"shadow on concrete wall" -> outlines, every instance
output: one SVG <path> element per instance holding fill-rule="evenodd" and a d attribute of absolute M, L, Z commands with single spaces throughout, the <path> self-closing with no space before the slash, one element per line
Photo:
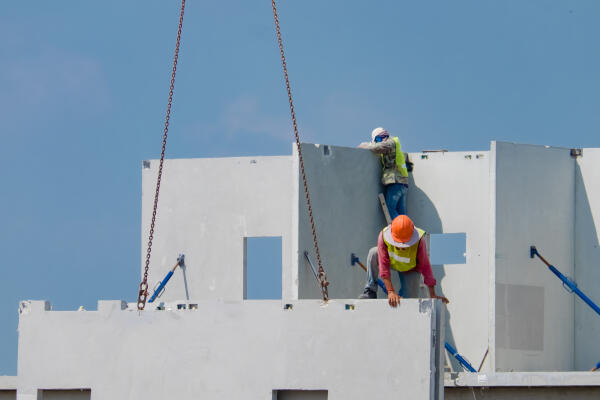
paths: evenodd
<path fill-rule="evenodd" d="M 600 289 L 598 285 L 600 281 L 600 247 L 591 205 L 584 183 L 583 175 L 579 163 L 575 164 L 575 188 L 576 192 L 575 225 L 575 279 L 580 289 L 592 299 L 597 305 L 600 301 Z M 597 345 L 597 340 L 600 335 L 600 319 L 597 314 L 580 299 L 576 297 L 574 322 L 575 336 L 575 370 L 590 370 L 600 359 L 600 350 Z"/>
<path fill-rule="evenodd" d="M 407 198 L 407 211 L 408 215 L 418 227 L 431 234 L 439 234 L 443 233 L 442 221 L 438 212 L 434 204 L 426 193 L 417 186 L 412 175 L 409 175 L 409 190 Z M 451 327 L 451 314 L 448 310 L 448 307 L 443 307 L 445 314 L 445 341 L 456 347 Z M 437 281 L 436 292 L 438 295 L 445 296 L 441 286 L 441 282 L 445 276 L 445 271 L 443 266 L 432 266 L 434 276 Z M 457 361 L 452 357 L 447 358 L 451 364 L 452 371 L 462 371 L 463 369 Z"/>

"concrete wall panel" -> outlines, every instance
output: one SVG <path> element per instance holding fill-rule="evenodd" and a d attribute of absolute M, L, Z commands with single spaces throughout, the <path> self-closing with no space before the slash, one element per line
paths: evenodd
<path fill-rule="evenodd" d="M 330 282 L 329 291 L 330 298 L 357 298 L 365 286 L 366 274 L 358 265 L 350 267 L 350 255 L 354 252 L 365 264 L 367 254 L 370 247 L 376 246 L 378 233 L 386 224 L 377 196 L 382 190 L 380 183 L 381 168 L 379 159 L 368 150 L 344 147 L 303 144 L 302 150 L 323 266 Z M 304 256 L 304 251 L 308 251 L 316 268 L 317 263 L 302 181 L 298 176 L 297 192 L 298 216 L 298 241 L 297 254 L 298 266 L 298 298 L 321 298 L 320 289 Z"/>
<path fill-rule="evenodd" d="M 164 277 L 168 271 L 175 263 L 179 253 L 185 253 L 187 267 L 184 275 L 182 270 L 177 269 L 160 301 L 167 301 L 186 298 L 186 279 L 188 296 L 198 299 L 213 299 L 242 300 L 244 295 L 244 237 L 265 236 L 282 236 L 282 263 L 284 271 L 291 269 L 292 261 L 291 254 L 292 192 L 292 156 L 275 157 L 254 157 L 165 160 L 149 277 L 150 288 Z M 143 272 L 153 204 L 158 161 L 154 160 L 142 172 L 142 244 L 141 255 Z"/>
<path fill-rule="evenodd" d="M 575 243 L 575 278 L 580 289 L 584 291 L 593 301 L 600 305 L 600 247 L 599 243 L 600 221 L 600 149 L 583 149 L 583 156 L 577 159 L 575 178 L 576 202 Z M 600 336 L 600 317 L 580 299 L 576 297 L 575 302 L 575 370 L 588 370 L 600 360 L 600 347 L 598 343 Z"/>
<path fill-rule="evenodd" d="M 134 303 L 128 311 L 113 306 L 115 302 L 99 302 L 98 311 L 67 312 L 47 311 L 40 307 L 22 307 L 19 325 L 18 395 L 20 400 L 31 399 L 38 389 L 91 388 L 93 400 L 116 399 L 272 399 L 273 390 L 328 390 L 328 400 L 369 399 L 375 392 L 379 398 L 437 399 L 444 395 L 436 373 L 442 366 L 436 364 L 436 350 L 440 349 L 441 332 L 435 332 L 436 320 L 440 317 L 438 305 L 430 300 L 406 300 L 401 307 L 393 309 L 383 300 L 361 301 L 333 300 L 324 306 L 317 300 L 295 301 L 292 309 L 285 310 L 280 301 L 259 301 L 229 302 L 207 300 L 198 302 L 198 309 L 137 312 Z M 346 310 L 346 303 L 355 304 L 355 310 Z M 385 355 L 386 368 L 381 369 L 382 355 Z"/>
<path fill-rule="evenodd" d="M 409 154 L 414 166 L 409 189 L 407 207 L 408 214 L 418 226 L 433 234 L 450 233 L 466 233 L 466 264 L 432 266 L 438 283 L 437 292 L 449 297 L 450 303 L 447 307 L 446 340 L 450 343 L 477 368 L 481 362 L 488 348 L 489 318 L 489 281 L 490 269 L 489 265 L 490 241 L 490 167 L 489 152 L 418 153 Z M 492 355 L 488 355 L 483 370 L 489 370 Z M 458 370 L 462 370 L 452 358 L 453 367 Z"/>
<path fill-rule="evenodd" d="M 536 245 L 541 253 L 567 276 L 573 276 L 575 258 L 573 245 L 575 206 L 574 186 L 575 164 L 568 149 L 498 142 L 493 142 L 492 147 L 496 161 L 496 230 L 495 269 L 496 291 L 509 294 L 496 297 L 496 370 L 501 371 L 536 371 L 569 370 L 573 368 L 574 334 L 573 326 L 574 310 L 573 297 L 562 288 L 561 283 L 539 260 L 529 258 L 529 245 Z M 519 290 L 517 285 L 532 287 L 528 296 L 520 296 L 522 302 L 516 301 L 514 296 Z M 543 348 L 539 348 L 540 338 L 536 335 L 543 335 Z M 511 336 L 524 334 L 529 337 L 516 338 Z"/>

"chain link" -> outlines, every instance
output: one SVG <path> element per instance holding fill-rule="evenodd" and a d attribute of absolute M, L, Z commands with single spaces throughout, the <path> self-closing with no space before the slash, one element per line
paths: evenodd
<path fill-rule="evenodd" d="M 157 179 L 149 237 L 145 263 L 145 267 L 142 282 L 140 283 L 137 303 L 137 307 L 141 312 L 145 307 L 146 301 L 148 294 L 148 282 L 147 284 L 148 275 L 155 224 L 160 189 L 164 160 L 172 102 L 175 82 L 176 71 L 179 53 L 184 13 L 186 0 L 182 0 L 179 21 L 176 43 L 173 62 L 168 101 L 166 112 L 165 122 L 162 143 L 162 147 L 159 167 Z"/>
<path fill-rule="evenodd" d="M 295 138 L 296 145 L 298 153 L 299 162 L 306 200 L 311 226 L 313 239 L 318 265 L 318 278 L 321 288 L 322 296 L 324 301 L 328 301 L 328 287 L 329 283 L 322 265 L 322 262 L 319 250 L 317 237 L 310 197 L 303 160 L 302 152 L 295 113 L 285 57 L 280 29 L 279 20 L 275 0 L 272 0 L 272 7 L 281 59 L 288 97 Z"/>

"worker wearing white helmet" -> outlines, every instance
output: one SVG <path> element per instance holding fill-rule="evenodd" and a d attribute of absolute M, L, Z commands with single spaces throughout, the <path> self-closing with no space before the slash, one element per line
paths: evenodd
<path fill-rule="evenodd" d="M 408 189 L 408 173 L 412 168 L 412 163 L 408 162 L 408 155 L 403 152 L 398 137 L 390 137 L 388 131 L 381 127 L 373 129 L 371 136 L 372 142 L 363 142 L 357 147 L 368 149 L 381 156 L 382 168 L 382 183 L 385 189 L 385 198 L 392 221 L 399 215 L 406 215 L 406 197 Z"/>

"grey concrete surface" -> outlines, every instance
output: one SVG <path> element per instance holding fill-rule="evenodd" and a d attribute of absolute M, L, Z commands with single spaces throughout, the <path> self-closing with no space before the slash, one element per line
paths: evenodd
<path fill-rule="evenodd" d="M 542 255 L 556 266 L 567 276 L 573 276 L 574 270 L 575 162 L 568 149 L 497 142 L 491 146 L 496 158 L 495 175 L 496 187 L 495 282 L 496 286 L 495 321 L 496 371 L 535 371 L 572 370 L 574 366 L 574 298 L 562 288 L 561 283 L 540 260 L 529 258 L 530 245 L 535 245 Z"/>
<path fill-rule="evenodd" d="M 441 399 L 443 387 L 436 374 L 441 368 L 440 357 L 436 357 L 436 349 L 441 349 L 442 332 L 435 332 L 440 316 L 439 301 L 407 299 L 395 310 L 382 300 L 333 300 L 325 305 L 317 300 L 291 301 L 292 308 L 285 309 L 281 301 L 233 301 L 199 300 L 195 309 L 177 310 L 175 304 L 166 304 L 174 310 L 138 312 L 135 308 L 122 310 L 118 301 L 104 305 L 99 301 L 99 311 L 47 311 L 34 301 L 21 308 L 19 325 L 18 400 L 35 400 L 38 389 L 67 389 L 90 388 L 92 399 L 225 399 L 272 399 L 273 390 L 328 390 L 328 400 L 365 399 L 377 392 L 382 398 Z M 347 309 L 346 304 L 354 304 L 354 310 Z M 387 368 L 379 367 L 384 360 Z"/>
<path fill-rule="evenodd" d="M 446 374 L 444 383 L 446 387 L 463 387 L 467 386 L 478 387 L 548 387 L 581 386 L 596 386 L 600 387 L 600 373 L 585 371 L 563 371 L 559 372 L 506 372 L 484 373 L 474 373 L 464 372 L 456 374 Z"/>
<path fill-rule="evenodd" d="M 489 264 L 491 248 L 490 241 L 492 236 L 490 225 L 491 215 L 491 185 L 490 159 L 488 151 L 471 151 L 473 152 L 411 153 L 410 157 L 414 164 L 408 195 L 407 208 L 408 215 L 413 219 L 416 225 L 432 234 L 451 233 L 466 233 L 466 262 L 462 264 L 453 264 L 433 266 L 434 275 L 438 281 L 437 292 L 449 298 L 451 304 L 447 305 L 445 339 L 477 367 L 481 362 L 488 347 L 490 316 L 488 303 L 490 295 L 489 281 L 490 271 Z M 482 370 L 493 368 L 493 354 L 489 354 Z M 451 358 L 455 370 L 463 369 Z"/>
<path fill-rule="evenodd" d="M 179 253 L 185 253 L 186 266 L 185 271 L 177 268 L 160 300 L 165 301 L 185 298 L 208 299 L 242 300 L 244 296 L 244 237 L 282 236 L 282 259 L 283 271 L 291 271 L 295 265 L 296 258 L 291 256 L 292 190 L 293 180 L 291 156 L 275 157 L 254 157 L 165 160 L 149 277 L 150 289 L 162 279 L 175 263 Z M 158 161 L 152 160 L 142 171 L 142 239 L 141 257 L 143 270 L 153 203 Z M 289 275 L 284 275 L 283 289 L 289 293 L 293 284 L 289 279 Z"/>
<path fill-rule="evenodd" d="M 377 196 L 382 191 L 380 162 L 377 156 L 367 150 L 334 146 L 303 144 L 302 151 L 323 266 L 330 282 L 329 293 L 331 298 L 356 298 L 363 292 L 367 274 L 357 265 L 350 266 L 350 254 L 355 253 L 365 265 L 368 250 L 377 243 L 377 236 L 386 224 Z M 297 177 L 297 211 L 293 214 L 297 220 L 297 250 L 298 278 L 298 298 L 321 298 L 320 291 L 309 265 L 304 256 L 304 251 L 308 251 L 316 267 L 317 263 L 302 181 Z M 297 160 L 296 151 L 293 156 Z"/>
<path fill-rule="evenodd" d="M 575 228 L 575 277 L 579 288 L 587 294 L 596 304 L 600 305 L 600 206 L 600 149 L 583 149 L 583 156 L 577 159 L 575 178 L 576 199 Z M 597 342 L 600 337 L 600 316 L 587 306 L 584 302 L 577 298 L 575 302 L 575 370 L 588 370 L 600 360 L 600 347 Z"/>

